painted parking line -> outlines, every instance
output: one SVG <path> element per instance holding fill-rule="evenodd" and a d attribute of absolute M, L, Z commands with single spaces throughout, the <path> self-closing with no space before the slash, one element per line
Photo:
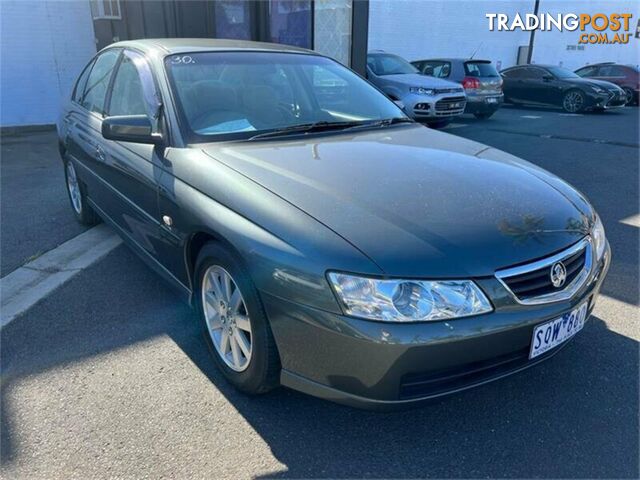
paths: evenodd
<path fill-rule="evenodd" d="M 570 117 L 580 117 L 584 116 L 583 114 L 575 113 L 560 113 L 557 115 L 561 116 Z"/>
<path fill-rule="evenodd" d="M 530 119 L 538 119 L 543 118 L 542 116 L 528 115 L 522 115 L 521 118 Z"/>
<path fill-rule="evenodd" d="M 452 129 L 464 127 L 468 126 L 468 124 L 460 123 L 450 123 L 450 124 L 444 127 L 444 129 Z"/>
<path fill-rule="evenodd" d="M 640 228 L 640 214 L 635 214 L 620 220 L 620 223 L 634 227 L 639 228 Z"/>
<path fill-rule="evenodd" d="M 20 315 L 81 271 L 102 258 L 108 253 L 122 243 L 121 238 L 109 227 L 103 224 L 89 230 L 51 250 L 0 279 L 0 327 L 4 327 Z"/>

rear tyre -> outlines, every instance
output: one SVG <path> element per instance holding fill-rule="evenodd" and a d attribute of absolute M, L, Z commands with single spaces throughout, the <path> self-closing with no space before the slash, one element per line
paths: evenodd
<path fill-rule="evenodd" d="M 474 116 L 478 119 L 484 120 L 489 118 L 496 112 L 484 112 L 482 113 L 475 113 Z"/>
<path fill-rule="evenodd" d="M 241 391 L 250 394 L 264 393 L 278 386 L 281 367 L 278 351 L 258 292 L 244 265 L 230 250 L 215 242 L 205 244 L 199 253 L 195 271 L 196 297 L 197 310 L 202 324 L 203 333 L 211 354 L 216 364 L 228 381 Z"/>
<path fill-rule="evenodd" d="M 100 220 L 98 216 L 88 203 L 84 185 L 78 175 L 74 165 L 70 160 L 64 160 L 65 179 L 68 195 L 72 209 L 77 221 L 81 224 L 88 226 L 96 225 Z"/>
<path fill-rule="evenodd" d="M 579 90 L 570 90 L 563 95 L 562 107 L 566 112 L 571 113 L 576 113 L 581 112 L 585 108 L 586 102 L 586 98 L 583 92 Z"/>

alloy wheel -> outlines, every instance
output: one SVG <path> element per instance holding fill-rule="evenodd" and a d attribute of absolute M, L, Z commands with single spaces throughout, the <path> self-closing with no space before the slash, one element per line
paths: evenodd
<path fill-rule="evenodd" d="M 68 161 L 66 165 L 67 173 L 67 185 L 71 200 L 72 205 L 77 214 L 81 214 L 82 210 L 82 201 L 80 188 L 76 172 L 72 162 Z"/>
<path fill-rule="evenodd" d="M 208 333 L 218 354 L 228 367 L 235 371 L 240 372 L 246 370 L 251 360 L 252 350 L 252 344 L 251 323 L 243 296 L 233 278 L 226 270 L 219 266 L 213 264 L 204 273 L 202 284 L 202 304 Z"/>
<path fill-rule="evenodd" d="M 584 99 L 581 93 L 576 91 L 573 91 L 566 94 L 563 101 L 563 107 L 567 112 L 574 113 L 579 112 L 582 108 L 584 104 Z"/>

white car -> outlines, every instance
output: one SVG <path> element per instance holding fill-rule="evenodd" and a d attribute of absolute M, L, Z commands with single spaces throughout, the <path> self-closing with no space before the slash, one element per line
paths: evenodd
<path fill-rule="evenodd" d="M 406 114 L 418 121 L 423 122 L 435 127 L 441 127 L 447 125 L 453 118 L 462 114 L 465 110 L 467 99 L 464 89 L 460 84 L 437 78 L 424 75 L 406 60 L 399 56 L 389 53 L 376 51 L 368 53 L 367 60 L 367 79 L 394 101 L 401 102 Z"/>

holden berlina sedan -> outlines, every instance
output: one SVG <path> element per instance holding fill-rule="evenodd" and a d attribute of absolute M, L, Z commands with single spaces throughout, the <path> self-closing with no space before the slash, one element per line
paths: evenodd
<path fill-rule="evenodd" d="M 623 89 L 614 84 L 609 82 L 581 77 L 569 70 L 558 66 L 532 65 L 524 65 L 509 68 L 500 72 L 503 78 L 504 101 L 513 104 L 533 104 L 559 106 L 569 113 L 575 113 L 587 110 L 601 111 L 606 109 L 622 107 L 627 103 L 627 94 Z"/>
<path fill-rule="evenodd" d="M 225 377 L 241 391 L 256 394 L 283 385 L 324 398 L 356 406 L 380 408 L 411 404 L 485 383 L 532 366 L 558 352 L 585 325 L 609 265 L 610 251 L 600 219 L 584 196 L 554 175 L 501 151 L 427 128 L 412 121 L 393 103 L 368 82 L 335 61 L 310 51 L 281 45 L 202 39 L 120 41 L 99 52 L 82 73 L 57 125 L 71 208 L 80 222 L 91 225 L 101 219 L 111 224 L 131 247 L 196 309 L 211 355 Z"/>

